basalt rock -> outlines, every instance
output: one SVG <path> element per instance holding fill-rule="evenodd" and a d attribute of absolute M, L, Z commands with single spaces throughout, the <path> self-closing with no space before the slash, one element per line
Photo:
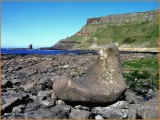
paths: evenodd
<path fill-rule="evenodd" d="M 126 88 L 126 84 L 124 80 L 123 79 L 121 67 L 120 64 L 118 47 L 113 44 L 112 44 L 100 51 L 100 54 L 96 61 L 87 71 L 80 79 L 72 79 L 66 76 L 60 76 L 53 84 L 53 90 L 55 94 L 59 99 L 70 102 L 81 102 L 100 103 L 109 103 L 114 101 L 118 99 L 124 91 Z"/>

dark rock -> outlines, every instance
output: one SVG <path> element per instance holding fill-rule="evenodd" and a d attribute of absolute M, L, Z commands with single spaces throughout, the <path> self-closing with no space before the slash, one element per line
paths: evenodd
<path fill-rule="evenodd" d="M 140 107 L 138 107 L 138 116 L 142 117 L 140 118 L 149 119 L 158 119 L 159 114 L 158 113 L 158 94 L 157 96 L 148 101 L 144 103 L 145 104 Z"/>
<path fill-rule="evenodd" d="M 28 49 L 32 49 L 33 48 L 31 43 L 28 47 Z"/>
<path fill-rule="evenodd" d="M 57 97 L 62 100 L 71 102 L 75 101 L 95 103 L 107 103 L 112 102 L 118 99 L 122 94 L 126 88 L 126 84 L 124 80 L 123 81 L 122 71 L 120 66 L 119 53 L 118 49 L 115 45 L 111 45 L 107 47 L 102 51 L 101 50 L 99 57 L 95 63 L 88 70 L 85 75 L 78 80 L 72 79 L 68 77 L 64 76 L 60 76 L 59 79 L 54 82 L 53 87 L 54 92 Z"/>
<path fill-rule="evenodd" d="M 92 113 L 88 111 L 84 110 L 76 109 L 71 109 L 71 113 L 69 114 L 69 118 L 72 119 L 76 119 L 80 118 L 87 119 L 92 118 Z"/>

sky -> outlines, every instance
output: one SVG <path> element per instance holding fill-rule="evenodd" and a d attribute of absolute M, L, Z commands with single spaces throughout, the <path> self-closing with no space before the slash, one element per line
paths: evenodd
<path fill-rule="evenodd" d="M 119 14 L 137 12 L 141 12 L 158 9 L 158 2 L 1 2 L 2 9 L 2 13 L 1 34 L 1 48 L 26 48 L 29 44 L 33 44 L 33 48 L 46 47 L 51 47 L 60 40 L 70 36 L 77 32 L 86 24 L 87 18 L 96 17 L 107 16 L 105 15 Z"/>

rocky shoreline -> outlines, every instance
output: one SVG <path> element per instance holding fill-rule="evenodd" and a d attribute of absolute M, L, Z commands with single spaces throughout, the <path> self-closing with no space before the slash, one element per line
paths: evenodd
<path fill-rule="evenodd" d="M 94 63 L 98 56 L 94 54 L 76 55 L 73 54 L 69 55 L 2 55 L 2 111 L 1 111 L 3 119 L 8 118 L 55 118 L 72 119 L 83 118 L 87 119 L 91 118 L 96 119 L 113 119 L 117 118 L 121 119 L 130 118 L 128 119 L 145 118 L 158 118 L 158 92 L 152 93 L 150 101 L 145 101 L 142 96 L 137 96 L 134 92 L 129 89 L 127 89 L 123 95 L 119 99 L 113 103 L 100 105 L 101 104 L 94 104 L 86 103 L 88 104 L 75 103 L 71 103 L 63 101 L 57 98 L 52 90 L 52 86 L 57 77 L 61 75 L 65 75 L 70 77 L 74 79 L 78 79 L 83 76 L 89 67 Z M 154 56 L 150 54 L 121 54 L 120 57 L 121 61 L 143 57 Z"/>

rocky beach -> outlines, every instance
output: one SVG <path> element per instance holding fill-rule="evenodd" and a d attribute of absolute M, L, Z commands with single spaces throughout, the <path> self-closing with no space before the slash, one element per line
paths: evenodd
<path fill-rule="evenodd" d="M 30 55 L 9 55 L 5 54 L 7 55 L 2 55 L 2 92 L 2 108 L 1 113 L 3 119 L 12 118 L 53 118 L 74 119 L 81 118 L 90 119 L 88 118 L 97 119 L 112 119 L 116 118 L 123 119 L 130 118 L 128 119 L 145 118 L 158 118 L 158 92 L 159 91 L 155 90 L 151 92 L 148 91 L 139 95 L 134 91 L 128 84 L 126 90 L 122 93 L 120 97 L 114 101 L 110 103 L 104 104 L 73 102 L 64 101 L 60 99 L 55 95 L 52 87 L 55 81 L 61 76 L 67 76 L 72 79 L 78 79 L 82 77 L 86 72 L 89 67 L 94 65 L 99 55 L 91 54 L 78 55 L 74 54 L 66 55 L 67 54 L 53 55 L 40 55 L 36 54 Z M 121 64 L 126 61 L 134 60 L 142 58 L 154 58 L 158 59 L 157 55 L 148 54 L 140 53 L 136 53 L 122 54 L 121 52 L 120 57 Z M 146 101 L 143 96 L 149 96 L 149 100 Z M 129 70 L 122 68 L 122 72 Z"/>

